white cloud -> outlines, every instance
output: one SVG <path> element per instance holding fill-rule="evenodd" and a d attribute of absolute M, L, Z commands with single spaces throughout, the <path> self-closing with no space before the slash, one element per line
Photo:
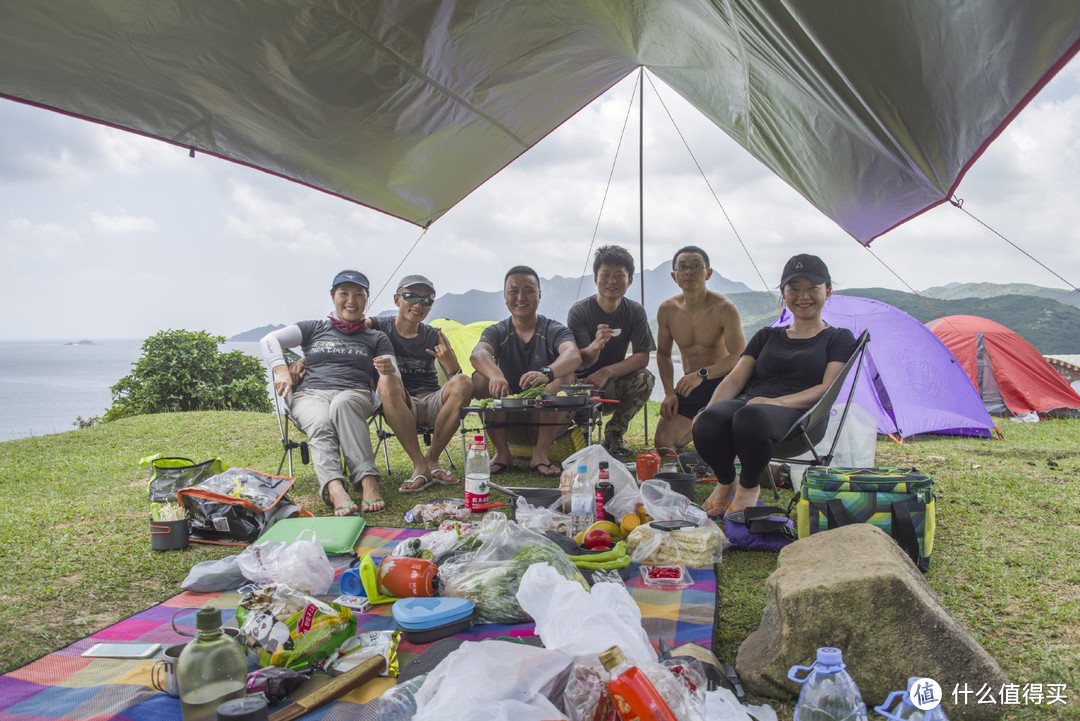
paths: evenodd
<path fill-rule="evenodd" d="M 150 218 L 142 216 L 112 215 L 107 215 L 97 212 L 93 212 L 90 217 L 92 223 L 96 229 L 104 233 L 115 234 L 152 233 L 158 231 L 159 227 L 157 222 Z"/>
<path fill-rule="evenodd" d="M 234 183 L 229 195 L 236 213 L 226 212 L 225 217 L 226 228 L 240 237 L 254 241 L 258 244 L 279 254 L 286 252 L 318 256 L 332 256 L 336 254 L 335 240 L 327 232 L 310 228 L 308 222 L 297 211 L 260 194 L 258 189 L 246 183 Z"/>
<path fill-rule="evenodd" d="M 32 259 L 36 258 L 49 259 L 64 257 L 82 246 L 82 237 L 76 230 L 56 222 L 35 223 L 24 217 L 10 219 L 5 223 L 6 231 L 3 235 L 2 244 L 5 253 Z"/>

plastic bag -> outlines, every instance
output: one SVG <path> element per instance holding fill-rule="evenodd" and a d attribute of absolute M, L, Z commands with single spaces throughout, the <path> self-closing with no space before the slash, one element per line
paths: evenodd
<path fill-rule="evenodd" d="M 444 721 L 448 719 L 483 719 L 487 721 L 544 721 L 563 718 L 563 713 L 548 698 L 558 695 L 572 661 L 571 657 L 557 651 L 509 641 L 486 640 L 479 642 L 465 642 L 432 670 L 415 696 L 417 710 L 413 721 Z"/>
<path fill-rule="evenodd" d="M 633 560 L 639 563 L 688 566 L 694 568 L 705 568 L 721 561 L 723 548 L 727 541 L 718 525 L 698 506 L 682 495 L 672 490 L 668 484 L 649 480 L 641 484 L 641 497 L 647 513 L 657 521 L 688 521 L 697 527 L 682 528 L 674 531 L 663 531 L 646 524 L 636 527 L 626 539 Z"/>
<path fill-rule="evenodd" d="M 283 584 L 302 592 L 314 595 L 323 595 L 329 590 L 334 578 L 334 571 L 313 530 L 305 529 L 291 542 L 268 541 L 246 548 L 237 559 L 238 567 L 245 577 L 253 582 Z"/>
<path fill-rule="evenodd" d="M 191 522 L 190 537 L 192 541 L 222 544 L 242 545 L 256 541 L 263 532 L 278 520 L 296 515 L 302 510 L 289 499 L 288 492 L 295 482 L 294 478 L 270 476 L 251 469 L 232 468 L 190 487 L 182 488 L 176 492 L 178 502 L 182 503 Z"/>
<path fill-rule="evenodd" d="M 415 697 L 427 678 L 428 674 L 422 674 L 400 683 L 384 693 L 374 702 L 373 716 L 380 721 L 410 721 L 414 718 L 417 708 Z"/>
<path fill-rule="evenodd" d="M 568 536 L 572 521 L 572 516 L 549 508 L 533 506 L 524 496 L 518 496 L 516 501 L 515 516 L 516 522 L 523 527 L 538 531 L 553 530 Z"/>
<path fill-rule="evenodd" d="M 484 518 L 475 536 L 468 538 L 468 546 L 476 549 L 447 554 L 439 565 L 440 595 L 467 598 L 476 604 L 473 623 L 522 623 L 532 619 L 517 602 L 516 595 L 521 579 L 528 568 L 537 562 L 547 562 L 562 576 L 587 588 L 587 583 L 569 557 L 552 541 L 540 533 L 523 527 L 499 512 L 489 512 Z"/>
<path fill-rule="evenodd" d="M 636 504 L 640 501 L 638 483 L 625 464 L 611 456 L 600 444 L 594 444 L 572 454 L 562 464 L 565 473 L 575 470 L 578 464 L 584 463 L 588 468 L 588 473 L 593 477 L 598 475 L 600 461 L 608 461 L 609 481 L 614 485 L 614 494 L 608 502 L 607 512 L 617 519 L 629 513 L 635 512 Z"/>
<path fill-rule="evenodd" d="M 777 721 L 777 714 L 767 703 L 758 706 L 750 705 L 745 706 L 739 702 L 736 696 L 728 688 L 720 687 L 715 690 L 706 692 L 705 710 L 707 718 L 711 721 Z"/>
<path fill-rule="evenodd" d="M 202 562 L 193 566 L 182 583 L 181 588 L 188 591 L 204 593 L 236 589 L 245 584 L 247 580 L 238 565 L 238 555 L 233 555 L 220 559 Z"/>
<path fill-rule="evenodd" d="M 627 659 L 634 663 L 641 661 L 656 661 L 657 656 L 642 625 L 641 610 L 623 585 L 597 582 L 590 591 L 562 576 L 548 564 L 535 564 L 525 571 L 516 595 L 520 605 L 535 621 L 535 631 L 547 648 L 560 651 L 574 657 L 588 657 L 590 661 L 599 664 L 598 654 L 617 644 Z"/>

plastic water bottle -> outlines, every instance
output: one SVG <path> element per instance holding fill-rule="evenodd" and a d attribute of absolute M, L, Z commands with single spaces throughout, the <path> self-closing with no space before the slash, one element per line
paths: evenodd
<path fill-rule="evenodd" d="M 816 662 L 812 667 L 793 666 L 789 669 L 788 678 L 803 685 L 794 713 L 794 721 L 868 721 L 867 709 L 855 682 L 845 670 L 840 649 L 828 647 L 817 648 Z M 811 671 L 805 678 L 798 678 L 799 671 Z"/>
<path fill-rule="evenodd" d="M 929 689 L 918 683 L 926 680 L 916 677 L 912 677 L 908 679 L 906 691 L 895 691 L 890 694 L 883 704 L 874 708 L 877 713 L 892 721 L 949 721 L 940 705 L 940 699 L 933 699 L 934 693 Z M 916 704 L 916 700 L 921 700 L 920 706 L 937 700 L 939 704 L 933 708 L 922 710 Z M 888 711 L 898 697 L 902 699 L 895 709 Z"/>
<path fill-rule="evenodd" d="M 465 464 L 465 496 L 466 506 L 469 510 L 473 510 L 477 507 L 487 505 L 489 500 L 490 460 L 484 436 L 480 434 L 475 434 L 469 448 Z"/>
<path fill-rule="evenodd" d="M 589 527 L 593 522 L 594 489 L 587 476 L 588 468 L 586 464 L 578 464 L 571 483 L 571 512 L 573 532 L 575 535 Z"/>
<path fill-rule="evenodd" d="M 210 606 L 203 606 L 196 614 L 197 633 L 194 641 L 185 646 L 177 661 L 177 677 L 183 721 L 216 721 L 218 707 L 227 700 L 246 697 L 247 663 L 244 651 L 239 642 L 223 632 L 220 609 Z"/>

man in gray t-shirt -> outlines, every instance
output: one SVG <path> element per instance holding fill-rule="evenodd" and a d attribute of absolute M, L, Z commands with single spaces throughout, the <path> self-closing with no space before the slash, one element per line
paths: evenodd
<path fill-rule="evenodd" d="M 593 267 L 597 294 L 574 304 L 568 314 L 567 323 L 582 354 L 582 366 L 577 371 L 578 380 L 603 390 L 604 398 L 618 401 L 605 428 L 604 447 L 617 459 L 633 453 L 623 440 L 629 424 L 649 399 L 656 379 L 647 368 L 650 354 L 656 347 L 645 310 L 640 304 L 624 297 L 633 279 L 634 261 L 629 252 L 618 246 L 603 246 L 596 251 Z M 632 345 L 633 351 L 627 358 L 627 352 Z"/>
<path fill-rule="evenodd" d="M 458 482 L 457 477 L 441 467 L 439 457 L 458 427 L 458 409 L 470 403 L 472 391 L 471 380 L 462 374 L 457 358 L 449 342 L 441 331 L 422 322 L 430 313 L 435 295 L 433 283 L 422 275 L 408 275 L 401 279 L 394 297 L 398 312 L 393 317 L 375 317 L 370 319 L 372 326 L 387 335 L 393 347 L 400 378 L 390 378 L 379 387 L 383 415 L 413 463 L 413 474 L 400 488 L 401 492 L 416 492 L 434 483 L 451 484 Z M 434 426 L 427 454 L 422 452 L 417 436 L 417 425 Z M 447 377 L 446 383 L 440 388 L 435 364 L 437 360 Z"/>
<path fill-rule="evenodd" d="M 580 365 L 580 353 L 569 330 L 560 323 L 536 314 L 541 294 L 538 276 L 534 270 L 525 266 L 516 266 L 508 271 L 504 279 L 504 298 L 511 317 L 485 329 L 470 358 L 475 371 L 473 378 L 473 395 L 477 398 L 502 398 L 541 383 L 546 383 L 548 392 L 558 392 L 560 384 L 573 383 L 575 369 Z M 550 461 L 548 452 L 566 418 L 564 412 L 537 412 L 531 416 L 538 418 L 537 436 L 529 468 L 545 477 L 558 477 L 562 470 Z M 488 435 L 496 451 L 490 466 L 492 475 L 513 468 L 506 423 L 508 413 L 488 413 L 487 420 L 492 423 Z"/>

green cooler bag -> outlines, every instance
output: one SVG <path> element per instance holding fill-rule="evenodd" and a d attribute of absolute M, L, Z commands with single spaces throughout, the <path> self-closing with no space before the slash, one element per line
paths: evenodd
<path fill-rule="evenodd" d="M 932 551 L 936 520 L 932 479 L 915 468 L 883 468 L 863 469 L 811 466 L 805 474 L 796 513 L 798 538 L 802 539 L 815 533 L 853 523 L 871 523 L 892 536 L 922 572 L 927 572 Z"/>

